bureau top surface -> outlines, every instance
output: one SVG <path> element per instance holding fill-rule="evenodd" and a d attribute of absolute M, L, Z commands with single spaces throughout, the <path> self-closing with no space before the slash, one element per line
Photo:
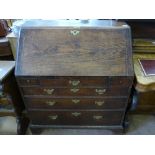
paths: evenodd
<path fill-rule="evenodd" d="M 2 82 L 2 81 L 10 72 L 15 66 L 15 61 L 0 61 L 0 82 Z"/>
<path fill-rule="evenodd" d="M 132 61 L 131 50 L 131 45 L 130 28 L 122 23 L 111 21 L 103 21 L 97 20 L 84 21 L 61 20 L 57 21 L 53 21 L 50 26 L 43 24 L 44 26 L 37 25 L 29 26 L 25 26 L 21 28 L 20 35 L 18 43 L 17 59 L 15 75 L 19 76 L 124 76 L 133 75 Z"/>

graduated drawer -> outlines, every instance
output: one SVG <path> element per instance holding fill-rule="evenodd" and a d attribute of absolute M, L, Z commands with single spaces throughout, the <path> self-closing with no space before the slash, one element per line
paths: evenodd
<path fill-rule="evenodd" d="M 18 82 L 20 86 L 43 86 L 60 87 L 94 87 L 106 87 L 111 86 L 109 87 L 118 86 L 128 86 L 132 84 L 132 79 L 128 77 L 39 77 L 37 78 L 18 78 Z"/>
<path fill-rule="evenodd" d="M 25 97 L 25 101 L 27 105 L 28 109 L 123 109 L 126 107 L 127 99 L 128 98 L 33 98 Z"/>
<path fill-rule="evenodd" d="M 23 87 L 22 90 L 24 95 L 39 95 L 56 96 L 128 96 L 128 92 L 130 90 L 126 87 L 114 87 L 110 89 L 102 88 L 57 88 L 41 87 Z"/>
<path fill-rule="evenodd" d="M 54 111 L 29 111 L 29 115 L 31 119 L 31 123 L 33 124 L 40 125 L 119 125 L 121 124 L 124 113 L 123 111 Z"/>

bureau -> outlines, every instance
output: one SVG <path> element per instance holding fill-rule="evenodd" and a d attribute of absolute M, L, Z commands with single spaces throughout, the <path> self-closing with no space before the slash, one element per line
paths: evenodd
<path fill-rule="evenodd" d="M 130 28 L 124 23 L 108 20 L 54 20 L 48 22 L 48 25 L 41 21 L 39 24 L 31 26 L 24 26 L 21 28 L 20 35 L 18 42 L 17 58 L 15 74 L 20 88 L 30 121 L 30 128 L 33 134 L 38 134 L 42 129 L 51 128 L 100 128 L 114 130 L 123 130 L 133 78 L 132 54 L 131 43 Z"/>

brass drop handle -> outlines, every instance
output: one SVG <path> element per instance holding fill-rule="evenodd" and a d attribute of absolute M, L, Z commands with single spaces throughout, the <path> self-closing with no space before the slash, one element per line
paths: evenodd
<path fill-rule="evenodd" d="M 76 104 L 80 102 L 81 101 L 77 99 L 73 99 L 72 102 Z"/>
<path fill-rule="evenodd" d="M 48 116 L 50 118 L 48 119 L 55 120 L 58 118 L 58 115 L 52 115 Z"/>
<path fill-rule="evenodd" d="M 95 115 L 92 117 L 96 120 L 104 119 L 103 118 L 103 116 L 99 115 Z"/>
<path fill-rule="evenodd" d="M 80 116 L 82 114 L 79 112 L 73 112 L 72 115 L 76 117 Z"/>
<path fill-rule="evenodd" d="M 47 104 L 51 106 L 55 105 L 56 101 L 46 101 L 46 105 Z"/>
<path fill-rule="evenodd" d="M 70 33 L 74 36 L 78 35 L 80 32 L 79 30 L 71 30 Z"/>
<path fill-rule="evenodd" d="M 99 94 L 100 95 L 104 94 L 106 91 L 106 89 L 95 89 L 95 92 Z"/>
<path fill-rule="evenodd" d="M 50 95 L 53 94 L 54 90 L 55 89 L 43 89 L 43 91 Z"/>
<path fill-rule="evenodd" d="M 72 86 L 76 86 L 80 84 L 80 81 L 78 80 L 69 80 L 69 84 L 74 85 Z"/>
<path fill-rule="evenodd" d="M 99 106 L 101 106 L 106 102 L 102 101 L 95 101 L 95 104 Z"/>
<path fill-rule="evenodd" d="M 79 91 L 79 89 L 75 88 L 70 89 L 70 91 L 74 93 L 75 93 Z"/>

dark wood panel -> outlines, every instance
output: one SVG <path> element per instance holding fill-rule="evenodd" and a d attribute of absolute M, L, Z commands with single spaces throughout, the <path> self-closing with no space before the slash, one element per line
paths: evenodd
<path fill-rule="evenodd" d="M 39 78 L 35 78 L 34 76 L 33 78 L 27 77 L 28 78 L 21 77 L 23 78 L 18 78 L 17 81 L 20 86 L 35 86 L 33 85 L 37 86 L 35 85 L 40 85 L 39 80 Z"/>
<path fill-rule="evenodd" d="M 123 109 L 126 107 L 127 101 L 129 99 L 125 98 L 77 98 L 79 97 L 75 98 L 29 98 L 25 97 L 25 102 L 29 110 L 30 109 Z"/>
<path fill-rule="evenodd" d="M 31 28 L 32 27 L 26 28 L 22 27 L 19 40 L 20 44 L 18 50 L 19 50 L 15 74 L 21 76 L 106 76 L 120 76 L 133 75 L 133 71 L 131 55 L 132 55 L 131 45 L 130 28 L 125 24 L 118 26 L 114 25 L 107 27 L 100 24 L 103 22 L 98 22 L 98 25 L 91 27 L 86 27 L 79 22 L 77 25 L 80 29 L 70 25 L 70 27 L 63 26 L 67 21 L 62 21 L 62 24 L 60 19 L 60 25 L 56 27 L 52 26 L 48 28 L 35 27 Z"/>
<path fill-rule="evenodd" d="M 122 76 L 122 77 L 87 77 L 81 77 L 78 76 L 74 77 L 22 77 L 18 77 L 18 81 L 19 85 L 24 86 L 36 86 L 38 85 L 43 86 L 60 87 L 90 87 L 97 87 L 120 86 L 120 84 L 123 86 L 128 86 L 132 84 L 133 77 Z"/>
<path fill-rule="evenodd" d="M 155 38 L 154 33 L 155 35 L 155 22 L 152 22 L 148 20 L 142 21 L 139 20 L 135 21 L 128 21 L 126 22 L 130 25 L 132 32 L 131 30 L 132 34 L 132 37 L 135 38 L 153 38 L 153 39 Z"/>
<path fill-rule="evenodd" d="M 88 86 L 97 86 L 99 87 L 108 85 L 108 77 L 41 77 L 37 78 L 33 77 L 29 78 L 31 77 L 27 77 L 23 78 L 18 78 L 18 81 L 21 86 L 38 85 L 44 86 L 61 87 L 71 87 L 76 86 L 80 87 L 85 86 L 83 87 Z"/>
<path fill-rule="evenodd" d="M 31 122 L 32 124 L 47 125 L 120 125 L 122 121 L 122 117 L 124 113 L 125 112 L 118 111 L 114 112 L 96 111 L 54 111 L 56 112 L 50 111 L 29 111 L 29 115 L 32 121 Z"/>
<path fill-rule="evenodd" d="M 7 38 L 0 38 L 0 57 L 3 56 L 11 56 L 12 54 L 11 48 L 9 42 Z"/>
<path fill-rule="evenodd" d="M 23 87 L 22 90 L 24 95 L 38 95 L 55 96 L 128 96 L 129 92 L 129 88 L 127 87 L 113 87 L 112 89 L 102 88 L 58 88 L 42 87 Z"/>
<path fill-rule="evenodd" d="M 114 86 L 118 86 L 125 87 L 126 86 L 127 87 L 132 85 L 133 77 L 120 77 L 112 76 L 114 77 L 109 77 L 109 86 L 113 88 Z"/>

